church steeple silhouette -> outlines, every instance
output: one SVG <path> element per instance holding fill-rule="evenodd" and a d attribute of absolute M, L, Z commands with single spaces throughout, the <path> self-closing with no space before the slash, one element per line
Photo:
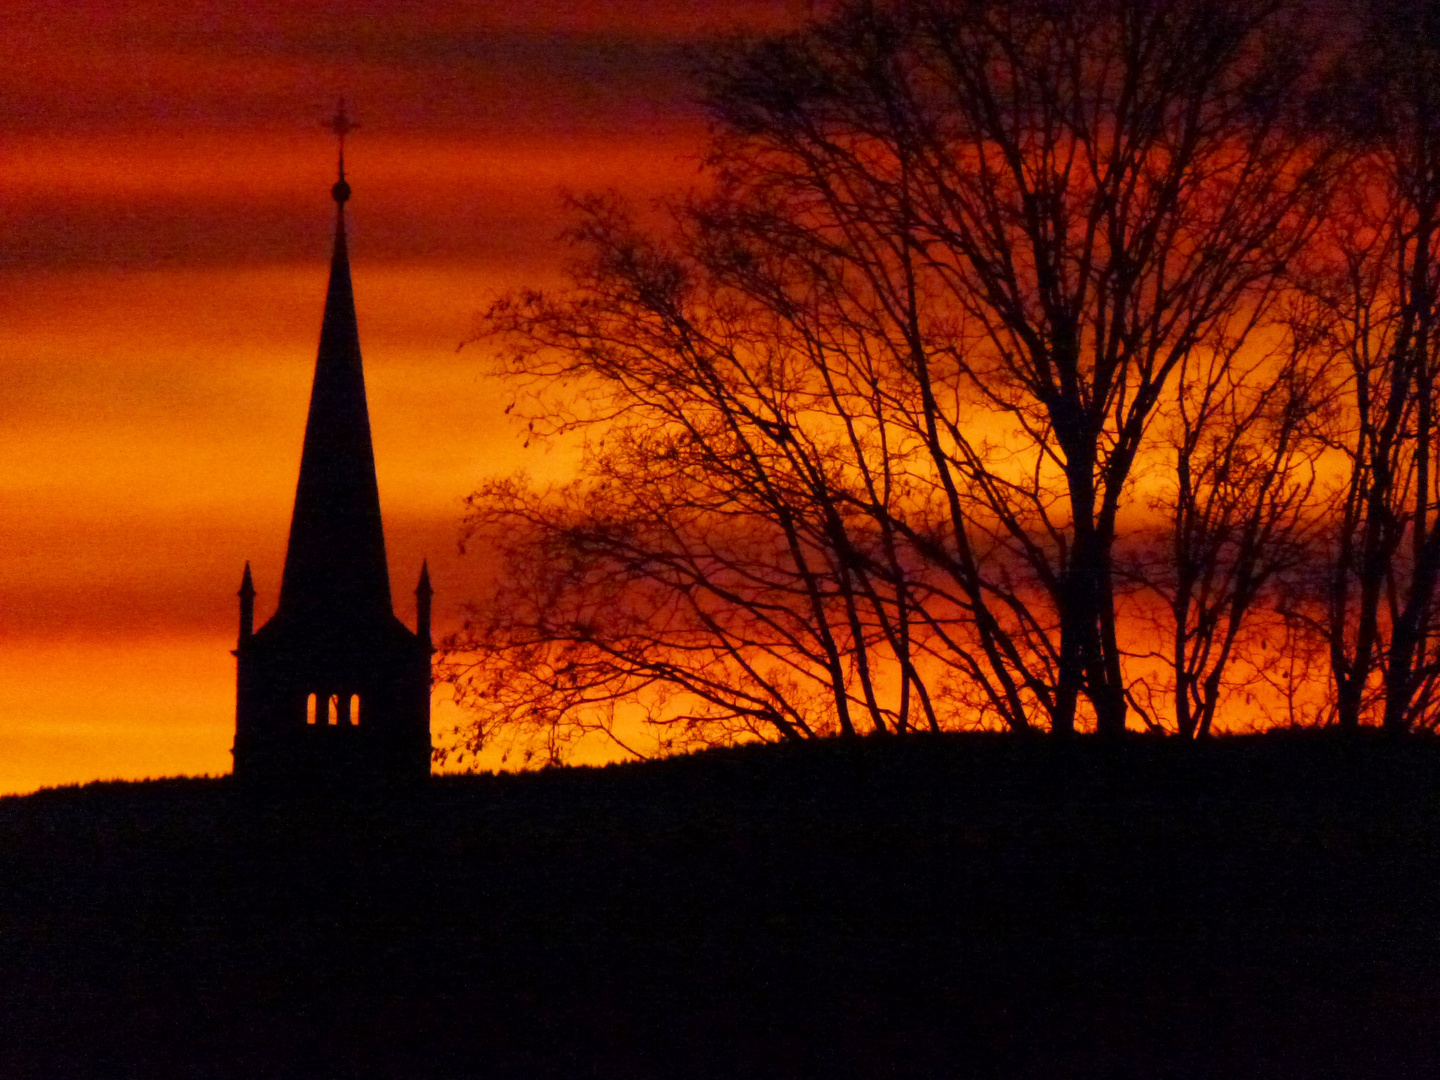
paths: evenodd
<path fill-rule="evenodd" d="M 395 779 L 428 775 L 431 752 L 429 714 L 431 645 L 429 622 L 431 591 L 427 567 L 423 566 L 417 593 L 417 632 L 411 633 L 393 613 L 345 229 L 345 205 L 352 193 L 344 174 L 343 138 L 352 128 L 342 102 L 331 127 L 340 139 L 339 178 L 331 191 L 337 206 L 334 248 L 279 603 L 273 619 L 252 633 L 255 594 L 248 562 L 242 582 L 234 762 L 236 777 L 298 780 L 326 775 Z"/>
<path fill-rule="evenodd" d="M 390 614 L 391 606 L 387 566 L 345 230 L 344 205 L 350 193 L 341 162 L 341 180 L 336 184 L 337 222 L 330 274 L 280 600 L 280 610 L 308 620 L 356 622 Z"/>

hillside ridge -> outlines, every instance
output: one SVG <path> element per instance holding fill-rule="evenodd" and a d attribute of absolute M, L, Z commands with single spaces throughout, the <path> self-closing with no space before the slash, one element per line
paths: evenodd
<path fill-rule="evenodd" d="M 1431 1018 L 1440 1003 L 1440 742 L 1264 736 L 1189 747 L 1136 738 L 1123 745 L 953 735 L 945 738 L 731 749 L 649 763 L 436 779 L 412 790 L 301 792 L 245 791 L 224 778 L 96 784 L 0 800 L 0 1031 L 0 1076 L 382 1077 L 1263 1076 L 1414 1074 L 1440 1053 Z"/>

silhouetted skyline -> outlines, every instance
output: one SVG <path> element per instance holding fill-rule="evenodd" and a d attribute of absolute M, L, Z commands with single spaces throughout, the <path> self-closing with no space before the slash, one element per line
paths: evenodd
<path fill-rule="evenodd" d="M 560 188 L 615 187 L 641 197 L 693 183 L 700 140 L 699 114 L 683 98 L 678 50 L 686 42 L 739 19 L 772 26 L 794 6 L 779 1 L 742 6 L 635 2 L 604 7 L 376 3 L 357 16 L 348 5 L 22 4 L 8 8 L 0 96 L 0 271 L 4 279 L 0 473 L 10 525 L 0 539 L 0 792 L 86 779 L 227 771 L 233 718 L 234 591 L 240 566 L 252 560 L 261 622 L 277 596 L 329 251 L 323 222 L 334 160 L 330 137 L 318 124 L 344 92 L 365 126 L 346 154 L 365 186 L 352 209 L 359 302 L 390 557 L 401 574 L 396 612 L 412 619 L 414 569 L 429 556 L 445 621 L 466 589 L 454 545 L 460 498 L 482 478 L 524 464 L 543 474 L 565 463 L 512 439 L 474 351 L 455 352 L 477 310 L 494 291 L 553 280 L 560 258 Z"/>

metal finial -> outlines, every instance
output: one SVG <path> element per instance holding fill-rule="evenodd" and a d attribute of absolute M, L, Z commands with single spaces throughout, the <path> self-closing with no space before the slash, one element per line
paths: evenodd
<path fill-rule="evenodd" d="M 346 111 L 345 99 L 342 97 L 338 99 L 336 112 L 333 118 L 322 125 L 335 134 L 338 140 L 338 180 L 332 189 L 332 197 L 342 206 L 350 198 L 351 190 L 345 179 L 344 168 L 344 144 L 346 135 L 360 126 L 350 119 Z"/>

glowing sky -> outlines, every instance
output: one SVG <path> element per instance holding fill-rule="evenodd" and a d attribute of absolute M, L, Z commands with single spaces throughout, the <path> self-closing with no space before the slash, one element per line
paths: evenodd
<path fill-rule="evenodd" d="M 640 199 L 694 183 L 703 123 L 683 79 L 685 48 L 719 31 L 777 25 L 798 15 L 794 0 L 704 4 L 667 0 L 523 4 L 373 0 L 295 4 L 148 0 L 130 3 L 8 3 L 0 43 L 0 723 L 0 793 L 97 778 L 228 772 L 233 720 L 234 595 L 245 559 L 253 561 L 262 621 L 278 590 L 327 270 L 332 219 L 333 139 L 319 126 L 343 92 L 362 126 L 347 144 L 351 254 L 397 614 L 413 622 L 412 590 L 422 554 L 430 558 L 442 631 L 482 569 L 455 552 L 460 499 L 482 477 L 523 465 L 539 473 L 553 466 L 538 446 L 526 451 L 500 414 L 504 396 L 483 377 L 483 350 L 455 350 L 487 296 L 512 287 L 553 281 L 562 261 L 560 191 L 614 188 Z M 441 702 L 436 727 L 454 719 Z"/>

